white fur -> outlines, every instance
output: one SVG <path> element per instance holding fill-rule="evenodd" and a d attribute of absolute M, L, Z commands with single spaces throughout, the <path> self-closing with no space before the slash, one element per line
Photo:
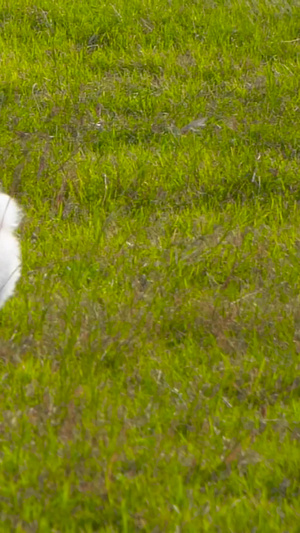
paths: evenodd
<path fill-rule="evenodd" d="M 14 233 L 18 226 L 22 217 L 20 209 L 17 204 L 12 198 L 5 194 L 0 193 L 0 308 L 2 307 L 8 298 L 12 296 L 17 282 L 21 273 L 21 256 L 19 243 Z"/>

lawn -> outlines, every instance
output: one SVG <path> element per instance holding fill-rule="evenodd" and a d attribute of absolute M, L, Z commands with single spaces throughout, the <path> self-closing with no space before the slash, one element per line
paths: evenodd
<path fill-rule="evenodd" d="M 100 533 L 299 532 L 300 514 L 300 209 L 299 161 L 300 157 L 300 5 L 298 0 L 130 0 L 76 0 L 0 0 L 0 188 L 15 197 L 26 213 L 20 232 L 23 257 L 22 278 L 13 297 L 0 313 L 0 430 L 0 522 L 2 532 L 33 533 Z"/>

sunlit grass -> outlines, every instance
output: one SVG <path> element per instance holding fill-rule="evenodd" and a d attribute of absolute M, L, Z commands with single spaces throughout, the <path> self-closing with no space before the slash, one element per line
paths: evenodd
<path fill-rule="evenodd" d="M 299 35 L 300 12 L 297 1 L 178 2 L 127 2 L 103 3 L 39 0 L 1 1 L 0 6 L 0 112 L 1 188 L 19 201 L 27 214 L 21 232 L 24 266 L 17 293 L 1 311 L 0 516 L 3 531 L 32 532 L 117 532 L 282 531 L 299 531 L 299 352 L 300 348 L 299 265 Z M 184 127 L 197 118 L 206 118 L 205 126 L 186 132 Z"/>

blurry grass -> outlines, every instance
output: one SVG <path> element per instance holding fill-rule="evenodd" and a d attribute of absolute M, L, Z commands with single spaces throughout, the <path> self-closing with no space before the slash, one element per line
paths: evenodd
<path fill-rule="evenodd" d="M 107 3 L 39 0 L 0 1 L 0 143 L 2 188 L 20 201 L 28 214 L 21 234 L 24 260 L 23 276 L 16 295 L 1 312 L 0 513 L 2 531 L 33 532 L 100 532 L 299 531 L 299 353 L 300 349 L 299 214 L 299 5 L 298 1 L 140 1 Z M 198 117 L 207 117 L 206 126 L 183 136 L 181 129 Z"/>

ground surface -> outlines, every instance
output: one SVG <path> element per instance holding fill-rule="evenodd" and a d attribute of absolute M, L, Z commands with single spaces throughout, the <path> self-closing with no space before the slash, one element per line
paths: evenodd
<path fill-rule="evenodd" d="M 2 189 L 16 197 L 27 213 L 20 233 L 24 257 L 23 276 L 14 298 L 1 310 L 0 499 L 1 531 L 28 532 L 233 532 L 299 532 L 300 394 L 299 365 L 300 337 L 299 138 L 300 16 L 299 1 L 175 1 L 4 0 L 0 1 L 0 148 Z"/>

